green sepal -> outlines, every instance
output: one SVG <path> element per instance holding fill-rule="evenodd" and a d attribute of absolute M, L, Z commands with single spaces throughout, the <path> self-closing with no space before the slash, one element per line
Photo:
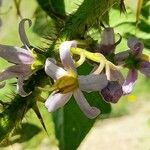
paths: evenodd
<path fill-rule="evenodd" d="M 45 63 L 46 59 L 46 57 L 42 54 L 36 52 L 35 49 L 32 49 L 32 55 L 34 59 L 33 64 L 32 62 L 31 69 L 33 70 L 37 70 L 42 69 Z"/>
<path fill-rule="evenodd" d="M 125 65 L 127 68 L 134 69 L 134 68 L 137 69 L 139 68 L 139 63 L 140 61 L 137 57 L 136 59 L 136 55 L 135 57 L 132 53 L 129 53 L 129 55 L 125 60 Z"/>

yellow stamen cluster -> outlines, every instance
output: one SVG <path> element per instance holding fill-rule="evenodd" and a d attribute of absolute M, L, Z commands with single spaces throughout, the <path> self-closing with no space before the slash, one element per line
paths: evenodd
<path fill-rule="evenodd" d="M 68 74 L 62 77 L 57 80 L 56 81 L 52 87 L 54 91 L 59 92 L 63 94 L 67 93 L 72 91 L 78 87 L 78 80 L 76 74 L 74 72 L 70 71 L 69 73 L 68 71 Z"/>
<path fill-rule="evenodd" d="M 74 54 L 79 55 L 81 55 L 81 58 L 83 54 L 84 55 L 84 59 L 87 58 L 95 62 L 100 63 L 99 67 L 97 69 L 94 73 L 94 74 L 98 74 L 102 72 L 101 71 L 105 68 L 106 72 L 110 72 L 109 69 L 110 71 L 110 67 L 116 70 L 119 70 L 120 68 L 116 66 L 111 62 L 106 59 L 102 54 L 98 53 L 93 53 L 80 48 L 71 48 L 71 52 Z"/>
<path fill-rule="evenodd" d="M 145 54 L 141 54 L 140 58 L 145 61 L 149 62 L 150 61 L 150 57 L 149 56 Z"/>

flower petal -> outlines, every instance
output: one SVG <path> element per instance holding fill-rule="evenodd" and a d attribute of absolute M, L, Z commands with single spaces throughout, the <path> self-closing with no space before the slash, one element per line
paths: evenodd
<path fill-rule="evenodd" d="M 129 47 L 134 55 L 138 55 L 141 54 L 144 47 L 144 44 L 137 39 L 138 38 L 130 37 L 127 42 L 128 47 Z"/>
<path fill-rule="evenodd" d="M 110 71 L 111 76 L 110 74 L 110 80 L 113 81 L 117 81 L 121 84 L 123 84 L 124 80 L 124 78 L 122 74 L 119 70 L 116 70 L 111 68 Z"/>
<path fill-rule="evenodd" d="M 32 64 L 33 59 L 31 54 L 30 51 L 28 51 L 22 48 L 5 45 L 1 45 L 0 43 L 0 57 L 1 57 L 6 60 L 13 63 L 18 64 Z"/>
<path fill-rule="evenodd" d="M 108 27 L 110 28 L 105 28 L 103 31 L 101 39 L 100 47 L 98 48 L 100 52 L 104 55 L 107 55 L 113 52 L 114 52 L 115 46 L 115 41 L 114 32 L 113 28 L 112 28 Z"/>
<path fill-rule="evenodd" d="M 124 94 L 128 94 L 132 91 L 135 81 L 137 80 L 138 74 L 137 70 L 133 69 L 131 70 L 129 70 L 127 77 L 122 87 Z"/>
<path fill-rule="evenodd" d="M 30 19 L 26 18 L 25 18 L 21 20 L 19 24 L 19 32 L 20 38 L 22 42 L 26 49 L 29 49 L 30 45 L 30 44 L 25 32 L 25 22 L 28 22 L 30 28 L 31 24 L 32 26 L 32 21 Z"/>
<path fill-rule="evenodd" d="M 91 107 L 85 98 L 82 92 L 78 89 L 76 90 L 75 90 L 73 94 L 77 103 L 78 104 L 80 108 L 83 112 L 88 118 L 92 119 L 96 117 L 100 114 L 100 110 L 99 109 L 95 107 Z"/>
<path fill-rule="evenodd" d="M 52 112 L 56 110 L 61 107 L 62 107 L 68 102 L 72 95 L 72 92 L 65 94 L 57 93 L 53 92 L 48 98 L 45 103 L 45 107 L 47 108 L 49 112 Z"/>
<path fill-rule="evenodd" d="M 60 57 L 61 61 L 65 68 L 65 69 L 69 70 L 67 69 L 74 69 L 72 70 L 76 71 L 73 60 L 71 56 L 70 49 L 72 47 L 76 47 L 77 44 L 76 41 L 67 41 L 63 42 L 60 46 L 59 53 L 60 51 Z"/>
<path fill-rule="evenodd" d="M 108 80 L 113 81 L 117 81 L 122 85 L 124 82 L 124 78 L 121 72 L 112 66 L 107 64 L 106 65 L 106 75 Z"/>
<path fill-rule="evenodd" d="M 139 69 L 141 73 L 143 73 L 145 76 L 150 77 L 150 62 L 142 61 L 140 64 L 140 69 Z"/>
<path fill-rule="evenodd" d="M 102 36 L 101 44 L 106 45 L 114 45 L 115 43 L 114 31 L 113 28 L 107 27 L 109 28 L 105 28 L 103 31 Z"/>
<path fill-rule="evenodd" d="M 23 64 L 21 65 L 14 65 L 7 68 L 7 69 L 0 73 L 0 82 L 8 79 L 16 77 L 21 77 L 19 76 L 23 77 L 27 77 L 31 75 L 32 73 L 32 71 L 29 65 L 25 65 Z"/>
<path fill-rule="evenodd" d="M 92 74 L 84 76 L 79 76 L 78 78 L 79 84 L 79 88 L 83 91 L 99 91 L 107 86 L 108 82 L 107 78 L 105 74 L 95 75 L 97 74 Z"/>
<path fill-rule="evenodd" d="M 53 63 L 54 62 L 50 59 L 52 58 L 47 58 L 45 65 L 45 71 L 47 75 L 48 75 L 55 80 L 58 79 L 63 76 L 67 74 L 67 73 L 63 68 L 59 67 Z"/>
<path fill-rule="evenodd" d="M 20 77 L 17 79 L 17 92 L 20 96 L 25 97 L 31 94 L 33 92 L 26 93 L 28 92 L 24 92 L 26 91 L 23 89 L 24 82 L 23 84 L 24 78 Z"/>

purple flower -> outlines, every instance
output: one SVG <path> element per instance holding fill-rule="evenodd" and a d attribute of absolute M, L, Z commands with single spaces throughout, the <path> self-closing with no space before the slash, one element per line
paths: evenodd
<path fill-rule="evenodd" d="M 124 94 L 129 94 L 132 90 L 136 80 L 137 80 L 138 74 L 138 70 L 147 77 L 150 77 L 150 67 L 149 56 L 147 56 L 143 54 L 142 53 L 144 47 L 143 43 L 138 40 L 137 38 L 131 37 L 130 39 L 129 37 L 127 44 L 130 49 L 124 52 L 119 52 L 121 53 L 116 54 L 115 58 L 118 63 L 118 64 L 122 64 L 126 67 L 129 68 L 129 71 L 126 79 L 123 85 L 123 90 Z"/>
<path fill-rule="evenodd" d="M 124 82 L 124 78 L 122 74 L 119 69 L 120 68 L 116 66 L 105 58 L 101 58 L 100 64 L 93 73 L 94 74 L 101 75 L 102 71 L 104 71 L 106 75 L 108 81 L 108 85 L 105 87 L 100 91 L 99 91 L 101 95 L 102 95 L 105 100 L 105 101 L 114 103 L 118 101 L 121 96 L 123 95 L 122 92 L 122 86 Z"/>
<path fill-rule="evenodd" d="M 123 88 L 124 95 L 125 94 L 127 94 L 131 92 L 135 83 L 136 79 L 137 81 L 138 74 L 136 69 L 130 69 L 128 73 L 127 77 L 124 83 L 122 88 Z"/>
<path fill-rule="evenodd" d="M 104 88 L 107 84 L 108 82 L 105 75 L 104 74 L 100 75 L 95 75 L 91 74 L 86 76 L 78 76 L 77 73 L 73 60 L 70 54 L 70 48 L 72 47 L 76 47 L 76 42 L 74 41 L 67 41 L 63 43 L 62 43 L 60 47 L 60 58 L 64 68 L 58 67 L 49 57 L 46 61 L 45 66 L 45 71 L 49 76 L 55 80 L 54 84 L 52 87 L 53 92 L 51 94 L 48 98 L 45 103 L 45 105 L 49 112 L 52 112 L 61 107 L 62 107 L 68 102 L 72 95 L 73 95 L 76 101 L 80 108 L 83 112 L 88 118 L 92 119 L 98 116 L 100 112 L 100 110 L 95 107 L 90 106 L 83 94 L 82 91 L 99 91 Z"/>
<path fill-rule="evenodd" d="M 120 68 L 116 66 L 111 62 L 106 59 L 107 58 L 113 60 L 115 49 L 116 46 L 120 43 L 122 39 L 120 35 L 120 39 L 116 42 L 115 41 L 115 36 L 113 28 L 112 28 L 108 27 L 110 28 L 105 28 L 102 33 L 101 41 L 100 45 L 98 49 L 98 52 L 102 53 L 106 58 L 105 58 L 101 58 L 100 64 L 96 71 L 93 73 L 98 74 L 100 74 L 104 68 L 104 70 L 108 80 L 108 84 L 105 88 L 100 91 L 100 93 L 103 97 L 105 100 L 105 101 L 114 103 L 117 102 L 122 95 L 122 85 L 124 81 L 123 75 L 122 74 L 119 69 Z"/>
<path fill-rule="evenodd" d="M 115 36 L 113 28 L 109 27 L 107 28 L 105 28 L 102 33 L 101 41 L 97 51 L 101 53 L 105 56 L 109 56 L 107 55 L 114 53 L 115 49 L 115 48 L 121 41 L 121 35 L 120 38 L 116 43 L 115 40 Z"/>
<path fill-rule="evenodd" d="M 24 45 L 23 44 L 23 48 L 11 46 L 5 45 L 0 44 L 0 57 L 8 61 L 9 62 L 14 64 L 6 69 L 2 72 L 0 74 L 0 82 L 4 81 L 11 78 L 17 78 L 17 90 L 18 94 L 19 94 L 24 97 L 25 96 L 26 96 L 30 93 L 26 93 L 23 88 L 23 81 L 29 77 L 32 73 L 32 71 L 31 66 L 34 60 L 34 59 L 31 52 L 29 48 L 30 45 L 25 33 L 24 24 L 27 21 L 31 27 L 31 20 L 27 19 L 22 19 L 19 25 L 19 30 L 20 38 Z"/>
<path fill-rule="evenodd" d="M 101 94 L 106 102 L 117 103 L 119 99 L 120 99 L 123 94 L 122 86 L 116 81 L 109 81 L 107 86 L 101 90 Z"/>
<path fill-rule="evenodd" d="M 106 100 L 104 101 L 115 103 L 118 101 L 123 94 L 122 90 L 122 86 L 124 82 L 124 79 L 122 73 L 111 63 L 112 64 L 107 65 L 109 64 L 106 65 L 105 70 L 108 81 L 108 85 L 103 89 L 100 92 L 100 93 L 103 97 Z"/>

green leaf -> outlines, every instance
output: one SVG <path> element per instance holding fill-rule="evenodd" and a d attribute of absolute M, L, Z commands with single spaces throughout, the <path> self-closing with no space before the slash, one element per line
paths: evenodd
<path fill-rule="evenodd" d="M 147 21 L 150 15 L 150 1 L 148 0 L 144 0 L 143 3 L 141 11 L 141 14 Z"/>
<path fill-rule="evenodd" d="M 77 148 L 88 133 L 92 127 L 95 121 L 95 119 L 92 120 L 87 118 L 80 109 L 76 103 L 73 97 L 72 97 L 68 103 L 66 104 L 64 108 L 62 108 L 54 113 L 53 114 L 53 120 L 54 118 L 56 136 L 59 141 L 59 144 L 60 150 L 76 150 Z M 104 102 L 100 96 L 97 92 L 92 92 L 94 93 L 84 93 L 84 94 L 86 98 L 92 106 L 94 106 L 98 107 L 101 111 L 102 114 L 109 113 L 111 109 L 110 105 L 108 103 Z"/>
<path fill-rule="evenodd" d="M 10 136 L 7 142 L 3 142 L 0 144 L 0 148 L 1 146 L 4 147 L 8 147 L 10 145 L 17 143 L 21 143 L 26 142 L 30 140 L 39 133 L 41 132 L 41 128 L 40 128 L 33 124 L 29 123 L 23 123 L 15 129 L 11 137 Z"/>
<path fill-rule="evenodd" d="M 0 142 L 7 138 L 8 136 L 12 131 L 21 121 L 28 110 L 30 109 L 29 102 L 26 98 L 21 98 L 21 97 L 17 95 L 15 98 L 7 108 L 1 113 L 0 114 Z M 30 98 L 29 100 L 31 101 Z"/>
<path fill-rule="evenodd" d="M 84 37 L 85 31 L 86 33 L 87 28 L 89 28 L 94 25 L 98 21 L 99 23 L 102 19 L 102 16 L 108 11 L 109 11 L 114 4 L 118 3 L 118 0 L 92 0 L 94 1 L 88 0 L 84 0 L 82 3 L 75 12 L 71 15 L 70 16 L 66 22 L 65 26 L 62 32 L 66 38 L 71 39 L 79 37 Z"/>
<path fill-rule="evenodd" d="M 146 3 L 145 2 L 145 6 L 143 3 L 142 8 L 143 13 L 141 15 L 139 23 L 136 29 L 135 16 L 135 15 L 134 11 L 130 8 L 129 7 L 127 8 L 128 16 L 122 15 L 120 19 L 117 20 L 114 18 L 118 17 L 118 18 L 120 17 L 119 12 L 118 10 L 114 9 L 111 10 L 110 17 L 110 25 L 114 27 L 115 33 L 120 33 L 123 38 L 122 37 L 122 41 L 117 47 L 118 51 L 120 50 L 124 50 L 128 48 L 126 42 L 127 38 L 131 36 L 135 36 L 136 33 L 136 37 L 141 40 L 144 44 L 145 49 L 148 51 L 150 47 L 149 41 L 150 37 L 150 34 L 146 34 L 149 33 L 150 33 L 149 26 L 149 19 L 148 21 L 147 17 L 150 13 L 149 11 L 150 9 L 150 4 Z"/>
<path fill-rule="evenodd" d="M 50 16 L 54 18 L 58 18 L 63 19 L 66 17 L 65 14 L 66 16 L 65 11 L 64 1 L 62 0 L 37 0 L 42 9 Z"/>
<path fill-rule="evenodd" d="M 56 30 L 57 32 L 56 28 L 55 23 L 52 18 L 51 18 L 48 16 L 47 15 L 41 8 L 37 8 L 35 12 L 35 18 L 36 16 L 35 22 L 33 27 L 33 31 L 42 36 L 50 36 L 50 37 L 54 36 L 55 33 L 57 33 Z"/>
<path fill-rule="evenodd" d="M 37 86 L 42 86 L 40 85 L 45 84 L 49 81 L 45 80 L 47 79 L 47 77 L 44 71 L 42 70 L 39 71 L 37 71 L 36 74 L 34 74 L 25 82 L 24 87 L 26 89 L 28 89 L 28 91 L 33 91 L 31 92 L 33 93 L 26 97 L 22 97 L 18 95 L 14 95 L 14 97 L 10 104 L 0 113 L 0 142 L 7 139 L 8 137 L 21 122 L 25 115 L 28 111 L 30 109 L 34 106 L 36 101 L 39 96 L 40 93 L 37 93 L 36 90 L 34 92 L 34 87 Z M 40 117 L 39 114 L 38 115 L 37 113 L 38 117 Z"/>
<path fill-rule="evenodd" d="M 72 97 L 69 101 L 64 107 L 53 113 L 53 120 L 54 118 L 56 136 L 59 142 L 59 144 L 60 150 L 76 150 L 77 148 L 88 133 L 94 124 L 96 119 L 88 119 L 83 113 L 80 109 L 76 102 L 74 98 Z M 99 92 L 94 92 L 88 93 L 84 92 L 84 95 L 92 107 L 93 105 L 101 110 L 101 114 L 104 114 L 110 113 L 111 109 L 111 108 L 110 104 L 106 103 L 99 94 Z M 90 72 L 92 68 L 92 66 L 86 63 L 85 63 L 81 66 L 80 66 L 78 70 L 79 74 L 86 74 Z M 100 115 L 100 116 L 101 117 L 103 115 Z"/>
<path fill-rule="evenodd" d="M 42 9 L 51 17 L 62 19 L 64 20 L 67 19 L 67 15 L 68 16 L 74 12 L 75 11 L 76 11 L 79 6 L 83 1 L 84 0 L 71 0 L 73 1 L 67 0 L 37 0 Z"/>

